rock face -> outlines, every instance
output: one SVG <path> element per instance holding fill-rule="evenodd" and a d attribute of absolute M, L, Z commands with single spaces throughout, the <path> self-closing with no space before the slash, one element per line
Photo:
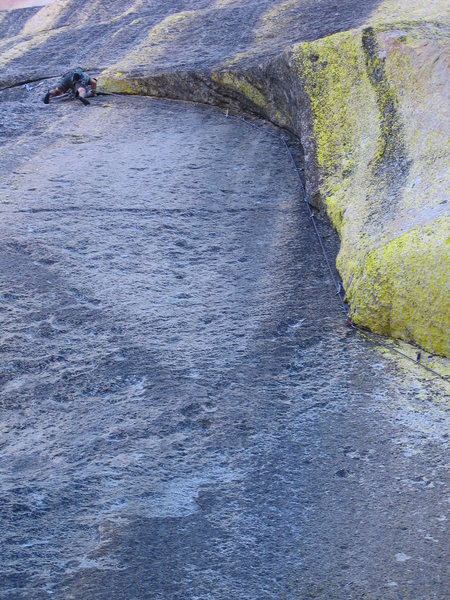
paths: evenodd
<path fill-rule="evenodd" d="M 450 354 L 448 342 L 449 313 L 447 281 L 449 225 L 446 196 L 449 125 L 447 102 L 449 93 L 447 16 L 444 2 L 373 0 L 311 3 L 305 0 L 272 1 L 262 0 L 203 0 L 155 2 L 60 0 L 41 9 L 37 8 L 0 13 L 1 43 L 0 50 L 1 88 L 57 75 L 76 64 L 101 73 L 100 84 L 104 91 L 178 98 L 252 111 L 295 133 L 303 144 L 308 201 L 319 209 L 324 208 L 342 238 L 338 262 L 353 322 L 382 334 L 398 337 L 445 356 Z"/>
<path fill-rule="evenodd" d="M 318 193 L 341 237 L 342 243 L 338 263 L 354 322 L 376 331 L 413 341 L 432 351 L 448 355 L 448 296 L 445 279 L 448 268 L 449 221 L 446 200 L 446 146 L 450 129 L 445 99 L 449 93 L 444 43 L 440 27 L 431 23 L 427 26 L 369 27 L 357 32 L 345 33 L 294 48 L 290 58 L 290 64 L 304 84 L 311 112 L 313 165 L 309 169 L 309 194 Z"/>

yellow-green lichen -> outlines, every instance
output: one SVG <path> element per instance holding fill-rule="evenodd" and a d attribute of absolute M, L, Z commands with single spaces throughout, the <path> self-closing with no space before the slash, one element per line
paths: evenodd
<path fill-rule="evenodd" d="M 291 66 L 301 82 L 309 102 L 312 139 L 315 145 L 316 168 L 311 163 L 311 152 L 306 166 L 308 170 L 318 169 L 317 190 L 327 208 L 329 217 L 338 230 L 342 241 L 338 261 L 352 316 L 357 324 L 377 332 L 411 341 L 433 352 L 448 355 L 448 292 L 445 274 L 448 269 L 448 219 L 444 218 L 446 197 L 449 123 L 445 99 L 449 76 L 444 74 L 444 45 L 430 27 L 428 40 L 423 38 L 423 32 L 366 28 L 295 46 L 292 52 Z"/>
<path fill-rule="evenodd" d="M 211 75 L 211 79 L 219 86 L 227 90 L 231 90 L 240 94 L 256 106 L 263 109 L 267 108 L 267 99 L 263 92 L 264 91 L 260 88 L 248 78 L 241 75 L 239 75 L 227 72 L 225 73 L 216 73 Z"/>
<path fill-rule="evenodd" d="M 314 140 L 316 147 L 316 157 L 320 174 L 320 192 L 327 206 L 330 219 L 336 227 L 340 229 L 346 199 L 355 187 L 364 187 L 364 182 L 360 180 L 366 172 L 380 134 L 380 125 L 376 115 L 377 111 L 375 93 L 367 77 L 364 53 L 362 49 L 360 34 L 353 32 L 347 32 L 310 43 L 305 43 L 295 46 L 292 55 L 292 66 L 302 82 L 310 104 Z"/>
<path fill-rule="evenodd" d="M 355 322 L 384 335 L 391 335 L 417 344 L 430 351 L 445 355 L 449 355 L 450 299 L 448 276 L 450 263 L 449 256 L 450 219 L 442 218 L 429 225 L 418 227 L 372 250 L 364 257 L 347 291 L 347 297 L 351 307 L 351 316 Z"/>
<path fill-rule="evenodd" d="M 112 76 L 105 72 L 100 75 L 98 79 L 98 91 L 109 93 L 114 93 L 132 95 L 137 95 L 141 93 L 141 86 L 140 82 L 132 78 L 123 77 L 122 73 L 117 72 Z"/>
<path fill-rule="evenodd" d="M 248 59 L 255 54 L 255 49 L 249 48 L 244 51 L 239 52 L 232 56 L 225 59 L 220 66 L 221 68 L 229 70 L 238 65 L 242 62 Z"/>
<path fill-rule="evenodd" d="M 294 49 L 298 72 L 303 81 L 305 90 L 308 95 L 311 107 L 319 167 L 324 168 L 326 174 L 335 171 L 337 163 L 350 160 L 354 145 L 354 131 L 355 121 L 351 111 L 351 97 L 364 70 L 363 64 L 352 34 L 345 34 L 338 37 L 327 38 L 319 43 L 304 43 Z"/>

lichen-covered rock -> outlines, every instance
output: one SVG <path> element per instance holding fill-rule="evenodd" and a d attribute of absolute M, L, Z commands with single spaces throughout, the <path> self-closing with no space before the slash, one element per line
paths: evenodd
<path fill-rule="evenodd" d="M 449 355 L 448 258 L 448 142 L 449 136 L 448 11 L 443 0 L 343 0 L 338 5 L 332 0 L 313 3 L 306 0 L 196 0 L 160 2 L 60 0 L 44 8 L 0 14 L 0 29 L 4 34 L 0 43 L 0 88 L 33 79 L 54 77 L 76 64 L 101 72 L 100 87 L 106 91 L 167 97 L 235 107 L 256 113 L 297 134 L 303 146 L 308 202 L 326 210 L 342 239 L 338 263 L 354 323 L 380 333 L 397 336 L 439 354 Z"/>
<path fill-rule="evenodd" d="M 413 25 L 366 27 L 294 46 L 281 61 L 273 61 L 265 71 L 249 68 L 240 73 L 213 75 L 214 81 L 242 96 L 241 104 L 250 103 L 253 110 L 296 132 L 304 144 L 309 202 L 324 205 L 342 240 L 338 263 L 353 321 L 360 326 L 418 344 L 430 351 L 449 355 L 449 295 L 447 275 L 449 271 L 448 164 L 448 143 L 450 128 L 446 98 L 449 94 L 447 42 L 439 23 L 430 22 Z M 289 97 L 277 96 L 273 88 L 286 90 L 287 82 L 290 89 Z"/>
<path fill-rule="evenodd" d="M 446 42 L 439 25 L 430 22 L 427 27 L 379 28 L 345 33 L 293 48 L 292 63 L 310 100 L 315 164 L 310 164 L 309 193 L 313 196 L 318 193 L 340 234 L 342 242 L 338 263 L 346 291 L 352 317 L 356 323 L 381 333 L 393 335 L 419 344 L 431 351 L 448 354 L 449 309 L 447 280 L 449 224 L 447 198 L 448 139 L 450 128 L 446 99 L 450 90 L 446 59 Z"/>

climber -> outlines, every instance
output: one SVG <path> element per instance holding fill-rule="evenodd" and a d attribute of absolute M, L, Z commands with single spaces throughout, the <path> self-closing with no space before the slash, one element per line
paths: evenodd
<path fill-rule="evenodd" d="M 74 71 L 70 71 L 64 75 L 55 88 L 48 90 L 43 99 L 44 104 L 48 104 L 51 97 L 55 97 L 72 90 L 76 98 L 77 98 L 86 106 L 90 104 L 86 97 L 96 96 L 97 80 L 85 73 L 81 67 L 77 67 Z"/>

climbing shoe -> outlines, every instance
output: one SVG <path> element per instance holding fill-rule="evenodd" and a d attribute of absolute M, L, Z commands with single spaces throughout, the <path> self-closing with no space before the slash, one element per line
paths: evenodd
<path fill-rule="evenodd" d="M 80 96 L 78 96 L 78 99 L 82 102 L 84 106 L 86 106 L 90 105 L 90 103 L 87 99 Z"/>
<path fill-rule="evenodd" d="M 50 94 L 49 90 L 44 97 L 43 100 L 44 104 L 49 104 Z"/>

